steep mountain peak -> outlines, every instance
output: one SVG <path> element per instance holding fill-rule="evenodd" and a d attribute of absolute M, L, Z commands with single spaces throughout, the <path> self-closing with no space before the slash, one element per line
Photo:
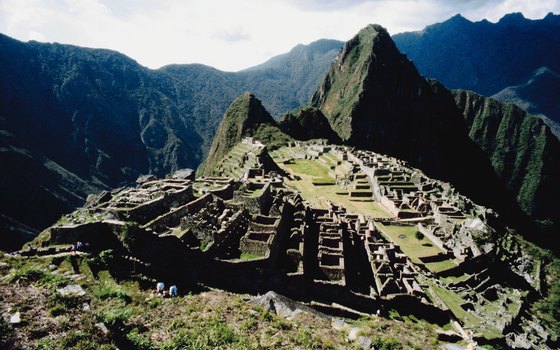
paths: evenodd
<path fill-rule="evenodd" d="M 556 23 L 560 23 L 560 15 L 555 15 L 553 12 L 549 12 L 543 19 L 543 21 L 547 22 Z"/>
<path fill-rule="evenodd" d="M 452 17 L 445 22 L 454 23 L 472 23 L 471 21 L 464 17 L 459 13 L 458 13 Z"/>
<path fill-rule="evenodd" d="M 285 136 L 279 130 L 275 121 L 262 105 L 261 101 L 250 92 L 246 92 L 234 100 L 224 115 L 223 119 L 219 126 L 208 155 L 204 168 L 204 173 L 210 174 L 220 160 L 239 142 L 245 137 L 265 132 L 267 135 L 261 135 L 264 143 L 268 135 L 270 139 L 276 136 Z"/>
<path fill-rule="evenodd" d="M 510 13 L 505 15 L 500 19 L 498 23 L 503 24 L 512 25 L 516 25 L 524 23 L 527 20 L 521 12 L 516 12 L 514 13 Z"/>
<path fill-rule="evenodd" d="M 274 123 L 274 121 L 270 115 L 262 105 L 261 101 L 253 94 L 249 92 L 245 92 L 234 101 L 226 113 L 226 116 L 233 114 L 227 112 L 238 112 L 234 117 L 244 118 L 243 125 L 246 129 L 260 123 Z M 237 108 L 234 110 L 231 108 Z"/>
<path fill-rule="evenodd" d="M 330 122 L 333 129 L 338 133 L 342 140 L 349 140 L 357 129 L 352 125 L 356 122 L 350 117 L 355 113 L 355 108 L 364 98 L 366 90 L 373 91 L 382 86 L 388 95 L 395 97 L 400 85 L 398 80 L 406 80 L 416 86 L 421 78 L 412 64 L 402 55 L 398 51 L 386 29 L 378 25 L 369 25 L 364 28 L 354 37 L 346 43 L 331 68 L 312 100 L 312 104 L 320 109 Z M 414 87 L 414 95 L 419 91 Z"/>
<path fill-rule="evenodd" d="M 446 30 L 452 30 L 450 31 L 461 29 L 467 27 L 469 27 L 474 23 L 464 17 L 459 13 L 444 21 L 440 23 L 433 24 L 428 26 L 423 30 L 418 32 L 413 33 L 422 34 L 428 32 L 441 30 L 442 28 Z"/>

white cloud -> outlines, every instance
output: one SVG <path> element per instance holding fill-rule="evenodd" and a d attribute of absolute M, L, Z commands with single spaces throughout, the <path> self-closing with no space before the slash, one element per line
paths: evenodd
<path fill-rule="evenodd" d="M 489 19 L 494 22 L 508 12 L 522 12 L 527 18 L 542 18 L 548 11 L 560 13 L 560 2 L 556 0 L 351 0 L 268 0 L 96 0 L 0 0 L 0 32 L 22 40 L 52 41 L 91 47 L 110 48 L 124 53 L 145 65 L 154 68 L 173 63 L 202 63 L 226 70 L 237 70 L 261 63 L 272 56 L 287 51 L 299 43 L 307 43 L 321 38 L 348 39 L 368 23 L 379 23 L 393 33 L 409 30 L 419 30 L 429 24 L 442 21 L 459 12 L 471 20 Z"/>
<path fill-rule="evenodd" d="M 29 40 L 33 40 L 43 42 L 47 40 L 44 34 L 38 32 L 33 30 L 30 30 L 28 33 L 27 37 Z"/>

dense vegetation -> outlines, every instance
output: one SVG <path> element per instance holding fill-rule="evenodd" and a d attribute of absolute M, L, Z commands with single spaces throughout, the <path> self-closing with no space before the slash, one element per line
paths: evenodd
<path fill-rule="evenodd" d="M 512 104 L 502 104 L 495 100 L 478 95 L 474 93 L 457 90 L 454 94 L 458 106 L 463 112 L 468 129 L 470 138 L 474 140 L 488 156 L 496 173 L 512 194 L 513 192 L 523 210 L 539 221 L 551 231 L 560 221 L 560 213 L 555 203 L 560 193 L 558 182 L 560 178 L 560 167 L 553 165 L 560 157 L 560 144 L 541 119 L 530 116 L 524 111 Z"/>

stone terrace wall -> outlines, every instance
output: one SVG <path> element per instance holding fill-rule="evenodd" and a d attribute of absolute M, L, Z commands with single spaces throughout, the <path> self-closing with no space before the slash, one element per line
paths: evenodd
<path fill-rule="evenodd" d="M 89 244 L 91 249 L 103 249 L 109 247 L 120 246 L 120 243 L 114 232 L 118 231 L 118 228 L 123 226 L 102 222 L 95 222 L 74 226 L 69 226 L 53 227 L 50 229 L 51 235 L 51 244 L 74 244 L 79 241 Z"/>

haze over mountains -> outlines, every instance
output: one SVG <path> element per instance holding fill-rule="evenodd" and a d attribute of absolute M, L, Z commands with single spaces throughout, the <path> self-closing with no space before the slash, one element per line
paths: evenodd
<path fill-rule="evenodd" d="M 351 50 L 341 52 L 342 62 L 353 68 L 358 64 L 369 71 L 336 79 L 342 86 L 327 86 L 337 73 L 332 68 L 320 90 L 316 90 L 343 43 L 333 40 L 320 40 L 309 45 L 299 45 L 287 54 L 276 57 L 261 65 L 236 73 L 223 72 L 203 65 L 170 65 L 157 70 L 146 69 L 120 53 L 57 44 L 23 43 L 0 35 L 0 159 L 5 169 L 0 184 L 3 200 L 0 208 L 2 233 L 25 232 L 31 235 L 55 221 L 62 214 L 81 204 L 89 193 L 130 183 L 140 174 L 153 173 L 160 176 L 185 167 L 196 167 L 204 158 L 220 121 L 229 104 L 244 91 L 252 91 L 272 115 L 277 117 L 308 102 L 315 92 L 314 109 L 296 113 L 302 118 L 279 123 L 303 133 L 310 120 L 323 120 L 319 110 L 326 116 L 337 135 L 328 126 L 329 137 L 402 157 L 440 177 L 473 187 L 472 178 L 451 173 L 450 164 L 459 165 L 468 156 L 487 180 L 482 188 L 500 190 L 493 181 L 501 180 L 527 213 L 544 220 L 558 213 L 548 204 L 555 193 L 549 186 L 558 178 L 550 164 L 555 158 L 556 146 L 550 146 L 546 128 L 532 120 L 529 128 L 515 128 L 521 117 L 504 119 L 487 111 L 469 112 L 440 84 L 423 80 L 412 65 L 393 48 L 375 53 Z M 406 53 L 424 76 L 441 79 L 446 85 L 494 93 L 515 84 L 542 66 L 558 72 L 557 62 L 551 58 L 559 44 L 557 36 L 559 16 L 550 15 L 541 21 L 527 21 L 514 14 L 495 24 L 484 22 L 472 23 L 460 17 L 426 28 L 424 36 L 417 33 L 394 36 L 398 48 L 406 42 L 410 49 Z M 476 132 L 472 124 L 464 125 L 463 114 L 468 121 L 474 112 L 484 126 L 487 120 L 507 120 L 513 129 L 525 133 L 518 145 L 526 152 L 518 157 L 517 147 L 506 151 L 515 162 L 506 161 L 500 165 L 491 160 L 503 156 L 504 147 L 487 147 L 487 140 L 497 133 L 494 122 Z M 428 57 L 436 67 L 449 67 L 448 62 L 454 62 L 451 83 L 427 69 L 421 62 L 426 51 L 450 54 L 458 50 L 421 45 L 458 46 L 456 30 L 475 36 L 498 27 L 496 34 L 484 36 L 495 40 L 463 51 L 461 57 Z M 336 105 L 336 93 L 351 95 L 359 90 L 375 100 L 375 90 L 388 101 L 384 104 L 361 103 L 366 97 L 357 93 L 355 104 Z M 522 167 L 546 153 L 546 162 L 536 167 L 531 176 L 546 175 L 543 183 L 519 175 Z M 533 145 L 525 147 L 524 140 L 537 129 L 545 153 L 540 154 Z M 520 57 L 515 66 L 500 70 L 501 61 L 522 49 L 528 52 Z M 491 51 L 493 44 L 506 40 L 497 57 L 482 54 L 475 49 Z M 460 144 L 460 157 L 453 157 L 444 140 Z M 524 39 L 511 42 L 504 39 L 517 30 Z M 346 112 L 353 116 L 348 125 L 340 117 Z M 371 62 L 381 62 L 390 68 L 376 71 L 380 66 Z M 544 33 L 540 40 L 529 40 L 539 33 Z M 464 64 L 468 52 L 474 55 Z M 480 72 L 472 69 L 480 62 Z M 445 119 L 429 119 L 432 114 Z M 543 58 L 533 63 L 531 57 Z M 508 171 L 495 171 L 500 166 Z M 472 70 L 462 72 L 462 66 Z M 473 196 L 478 188 L 471 188 Z"/>

